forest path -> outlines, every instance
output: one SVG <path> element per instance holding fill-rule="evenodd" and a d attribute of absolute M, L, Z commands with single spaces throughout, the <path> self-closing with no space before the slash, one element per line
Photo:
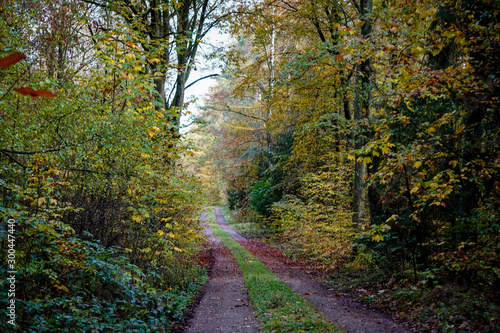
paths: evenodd
<path fill-rule="evenodd" d="M 260 323 L 255 317 L 249 304 L 248 294 L 244 285 L 242 274 L 232 254 L 217 237 L 215 237 L 207 225 L 205 230 L 210 242 L 214 259 L 210 278 L 203 290 L 203 296 L 184 332 L 189 333 L 227 333 L 231 332 L 246 333 L 255 333 L 260 332 Z M 206 213 L 203 213 L 200 219 L 202 221 L 206 221 Z"/>
<path fill-rule="evenodd" d="M 307 273 L 306 268 L 293 262 L 279 251 L 260 241 L 247 239 L 233 230 L 226 222 L 219 208 L 215 208 L 216 220 L 220 227 L 225 231 L 261 262 L 267 266 L 280 280 L 290 286 L 293 291 L 306 299 L 325 315 L 325 317 L 347 332 L 393 333 L 414 332 L 414 330 L 394 321 L 389 315 L 353 301 L 346 295 L 342 295 L 316 280 Z"/>

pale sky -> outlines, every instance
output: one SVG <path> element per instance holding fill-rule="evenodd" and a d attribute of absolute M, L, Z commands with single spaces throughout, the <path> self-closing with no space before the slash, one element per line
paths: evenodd
<path fill-rule="evenodd" d="M 204 39 L 204 43 L 199 48 L 195 64 L 196 70 L 192 70 L 186 86 L 203 77 L 211 74 L 220 73 L 220 61 L 217 59 L 207 61 L 206 56 L 218 49 L 223 48 L 229 43 L 230 37 L 229 35 L 222 32 L 218 28 L 213 28 Z M 216 84 L 216 77 L 212 77 L 200 81 L 185 91 L 185 102 L 187 102 L 194 98 L 197 98 L 197 102 L 189 104 L 188 111 L 195 115 L 198 113 L 203 104 L 204 99 L 208 94 L 210 88 Z M 181 118 L 181 125 L 186 125 L 190 122 L 189 117 L 192 115 L 183 115 Z M 184 127 L 180 132 L 184 133 L 189 129 Z"/>

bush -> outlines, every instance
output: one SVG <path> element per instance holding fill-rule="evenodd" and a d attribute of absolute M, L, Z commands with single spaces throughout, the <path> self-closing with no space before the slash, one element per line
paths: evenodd
<path fill-rule="evenodd" d="M 264 216 L 269 216 L 270 214 L 269 208 L 271 207 L 273 203 L 279 201 L 281 198 L 281 191 L 279 190 L 279 186 L 274 186 L 267 180 L 263 180 L 255 183 L 251 188 L 249 196 L 249 201 L 251 206 L 255 211 Z"/>
<path fill-rule="evenodd" d="M 331 268 L 341 266 L 347 262 L 351 255 L 355 232 L 348 212 L 343 212 L 334 208 L 312 203 L 308 204 L 293 196 L 286 196 L 279 202 L 275 203 L 272 207 L 271 229 L 273 233 L 273 237 L 285 246 L 288 253 L 306 258 L 326 267 Z"/>
<path fill-rule="evenodd" d="M 181 319 L 183 311 L 193 298 L 194 292 L 203 282 L 203 274 L 201 270 L 186 264 L 177 275 L 190 277 L 181 281 L 171 281 L 178 287 L 172 288 L 158 288 L 147 282 L 152 277 L 147 275 L 122 254 L 119 248 L 105 248 L 95 242 L 85 241 L 73 236 L 69 228 L 59 225 L 63 232 L 58 232 L 41 220 L 21 220 L 16 241 L 16 258 L 18 271 L 16 275 L 16 309 L 18 330 L 24 332 L 81 332 L 95 330 L 102 332 L 156 332 L 168 330 L 173 324 Z M 0 238 L 2 242 L 2 257 L 6 258 L 7 229 L 0 229 Z M 7 308 L 6 280 L 2 279 L 2 291 L 1 303 L 3 308 Z M 7 276 L 7 269 L 2 265 L 0 269 L 0 276 Z M 3 332 L 11 328 L 4 321 L 0 327 Z"/>

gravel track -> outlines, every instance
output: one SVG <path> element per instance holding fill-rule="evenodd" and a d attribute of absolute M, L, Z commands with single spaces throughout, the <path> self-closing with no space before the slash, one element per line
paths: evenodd
<path fill-rule="evenodd" d="M 219 208 L 215 208 L 215 214 L 218 225 L 264 264 L 283 282 L 290 286 L 293 291 L 306 299 L 329 319 L 347 332 L 358 333 L 398 333 L 417 332 L 414 328 L 408 327 L 393 320 L 389 315 L 354 301 L 347 295 L 337 292 L 314 278 L 308 268 L 294 262 L 279 251 L 258 240 L 249 240 L 232 229 L 225 220 Z M 232 254 L 212 232 L 207 224 L 206 232 L 213 250 L 214 262 L 209 280 L 203 290 L 203 296 L 184 332 L 191 333 L 252 333 L 261 331 L 260 322 L 256 318 L 251 308 L 241 272 Z M 203 213 L 200 221 L 206 221 L 206 213 Z"/>
<path fill-rule="evenodd" d="M 207 226 L 206 232 L 209 237 L 214 261 L 209 280 L 203 290 L 203 295 L 199 304 L 196 308 L 193 318 L 190 320 L 184 332 L 189 333 L 228 333 L 232 332 L 245 333 L 255 333 L 260 332 L 260 322 L 256 319 L 250 306 L 246 289 L 244 285 L 242 274 L 232 254 L 213 234 Z M 201 220 L 205 220 L 206 213 L 203 213 Z"/>

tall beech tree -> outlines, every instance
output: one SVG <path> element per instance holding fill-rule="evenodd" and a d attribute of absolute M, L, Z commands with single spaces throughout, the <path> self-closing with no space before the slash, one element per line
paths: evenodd
<path fill-rule="evenodd" d="M 98 0 L 81 0 L 107 10 L 111 10 L 124 19 L 135 33 L 135 38 L 122 41 L 130 46 L 141 45 L 142 49 L 152 55 L 143 66 L 153 75 L 158 96 L 157 107 L 167 111 L 171 120 L 170 130 L 177 137 L 179 133 L 180 117 L 184 108 L 186 85 L 192 70 L 195 66 L 195 60 L 199 46 L 206 34 L 226 15 L 224 1 L 220 0 L 187 0 L 175 1 L 167 0 L 139 1 L 122 0 L 118 1 Z M 175 80 L 170 79 L 171 74 L 175 76 Z"/>
<path fill-rule="evenodd" d="M 361 49 L 362 56 L 359 60 L 356 69 L 353 108 L 354 121 L 358 123 L 360 128 L 366 127 L 366 121 L 370 116 L 372 70 L 371 61 L 371 53 Z M 366 185 L 367 171 L 367 166 L 365 160 L 357 154 L 355 154 L 355 164 L 353 194 L 353 209 L 354 221 L 360 224 L 367 216 L 369 211 Z M 359 38 L 361 38 L 361 45 L 367 47 L 371 42 L 370 40 L 372 32 L 372 16 L 373 5 L 371 0 L 361 0 L 358 2 L 352 1 L 357 13 L 360 27 Z M 356 149 L 361 149 L 364 145 L 366 141 L 365 137 L 368 133 L 368 129 L 363 130 L 358 130 L 359 135 L 354 135 L 354 144 Z"/>

